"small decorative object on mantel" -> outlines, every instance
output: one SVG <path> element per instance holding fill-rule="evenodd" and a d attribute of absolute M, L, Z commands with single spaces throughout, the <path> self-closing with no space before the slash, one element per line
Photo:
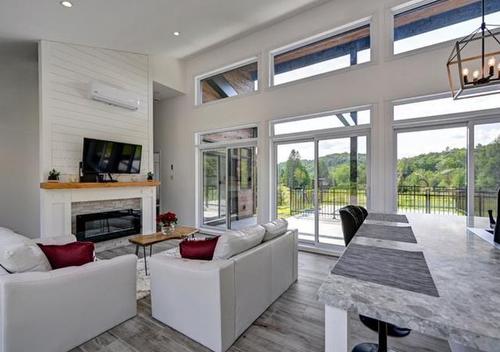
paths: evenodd
<path fill-rule="evenodd" d="M 147 173 L 147 179 L 148 181 L 152 181 L 154 176 L 154 173 L 150 171 L 150 172 Z"/>
<path fill-rule="evenodd" d="M 166 213 L 160 214 L 157 218 L 157 223 L 159 223 L 161 228 L 161 232 L 164 234 L 169 234 L 173 232 L 178 221 L 176 214 L 172 212 L 168 212 Z"/>
<path fill-rule="evenodd" d="M 459 99 L 498 93 L 500 92 L 500 56 L 500 30 L 497 25 L 489 25 L 485 23 L 485 15 L 486 13 L 485 0 L 481 0 L 481 5 L 482 19 L 481 26 L 467 36 L 457 41 L 447 62 L 447 67 L 449 83 L 452 95 L 455 100 Z M 494 2 L 497 0 L 490 0 L 489 1 Z"/>
<path fill-rule="evenodd" d="M 60 172 L 54 169 L 53 169 L 49 171 L 48 177 L 48 181 L 51 182 L 59 182 Z"/>

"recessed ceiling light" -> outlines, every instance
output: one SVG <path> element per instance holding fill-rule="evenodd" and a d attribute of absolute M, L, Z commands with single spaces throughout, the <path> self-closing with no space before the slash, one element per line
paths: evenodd
<path fill-rule="evenodd" d="M 70 8 L 74 5 L 69 1 L 61 1 L 60 4 L 65 7 Z"/>
<path fill-rule="evenodd" d="M 180 36 L 180 32 L 176 31 L 172 33 L 174 34 L 172 35 L 176 36 Z"/>

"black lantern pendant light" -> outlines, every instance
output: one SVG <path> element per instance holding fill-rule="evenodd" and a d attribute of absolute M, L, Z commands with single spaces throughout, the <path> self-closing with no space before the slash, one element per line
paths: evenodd
<path fill-rule="evenodd" d="M 496 37 L 500 37 L 500 32 L 499 28 L 491 29 L 489 28 L 498 26 L 489 25 L 485 23 L 485 0 L 482 0 L 481 4 L 482 20 L 481 26 L 469 35 L 457 41 L 447 62 L 448 77 L 452 95 L 455 100 L 465 98 L 500 93 L 500 40 Z M 467 55 L 471 51 L 479 52 L 477 54 Z"/>

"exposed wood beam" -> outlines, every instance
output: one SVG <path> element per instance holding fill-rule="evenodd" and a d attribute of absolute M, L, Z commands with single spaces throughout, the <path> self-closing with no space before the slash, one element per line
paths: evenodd
<path fill-rule="evenodd" d="M 338 46 L 355 41 L 366 38 L 370 36 L 370 26 L 366 26 L 361 28 L 344 34 L 338 35 L 322 40 L 318 42 L 307 45 L 301 48 L 292 50 L 279 55 L 275 56 L 274 60 L 275 64 L 286 62 L 312 54 L 326 50 L 330 48 Z"/>
<path fill-rule="evenodd" d="M 232 86 L 225 78 L 223 75 L 219 75 L 214 77 L 209 80 L 213 82 L 213 88 L 217 90 L 217 91 L 221 90 L 221 96 L 226 97 L 230 97 L 238 95 L 238 93 Z"/>
<path fill-rule="evenodd" d="M 406 14 L 404 13 L 396 17 L 395 16 L 394 24 L 396 28 L 405 25 L 424 19 L 430 17 L 438 15 L 445 12 L 478 2 L 475 0 L 448 0 L 446 1 L 438 2 L 434 4 L 430 4 L 421 8 L 421 9 L 412 11 Z"/>
<path fill-rule="evenodd" d="M 254 91 L 254 82 L 249 71 L 243 70 L 233 70 L 223 74 L 223 76 L 232 87 L 236 90 L 238 94 L 248 93 Z"/>
<path fill-rule="evenodd" d="M 220 99 L 222 98 L 218 92 L 212 88 L 212 87 L 207 81 L 203 81 L 201 82 L 202 90 L 203 102 L 208 102 Z"/>

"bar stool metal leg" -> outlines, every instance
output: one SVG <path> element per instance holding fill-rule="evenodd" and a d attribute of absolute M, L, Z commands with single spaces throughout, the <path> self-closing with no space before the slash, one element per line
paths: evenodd
<path fill-rule="evenodd" d="M 378 325 L 378 352 L 386 352 L 388 351 L 387 340 L 387 334 L 388 328 L 387 323 L 379 320 Z"/>
<path fill-rule="evenodd" d="M 387 323 L 379 320 L 378 325 L 378 344 L 372 343 L 362 343 L 357 345 L 353 348 L 352 352 L 388 352 L 387 337 Z"/>
<path fill-rule="evenodd" d="M 146 277 L 148 274 L 147 269 L 147 265 L 146 250 L 146 246 L 143 246 L 143 256 L 144 258 L 145 272 Z"/>

